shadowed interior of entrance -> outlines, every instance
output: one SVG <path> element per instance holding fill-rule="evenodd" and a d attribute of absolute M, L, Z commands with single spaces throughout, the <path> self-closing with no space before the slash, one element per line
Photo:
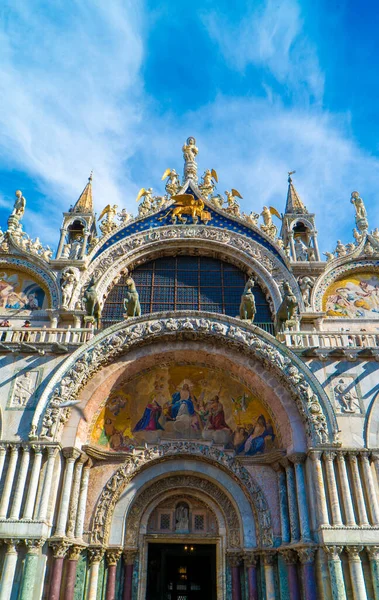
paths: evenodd
<path fill-rule="evenodd" d="M 148 568 L 146 600 L 201 600 L 205 598 L 212 600 L 216 600 L 216 546 L 212 544 L 164 544 L 150 543 L 148 547 Z"/>

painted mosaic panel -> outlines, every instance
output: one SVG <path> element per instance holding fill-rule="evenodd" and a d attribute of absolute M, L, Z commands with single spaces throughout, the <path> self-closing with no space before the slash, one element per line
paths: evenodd
<path fill-rule="evenodd" d="M 4 309 L 21 310 L 28 310 L 32 311 L 47 308 L 47 298 L 45 290 L 38 283 L 31 279 L 29 274 L 11 269 L 2 269 L 0 272 L 0 310 Z"/>
<path fill-rule="evenodd" d="M 375 319 L 379 318 L 379 275 L 371 273 L 359 272 L 346 276 L 342 279 L 336 281 L 331 284 L 326 291 L 323 298 L 323 309 L 329 317 L 364 318 Z"/>
<path fill-rule="evenodd" d="M 277 447 L 277 436 L 274 425 L 267 410 L 257 398 L 241 382 L 230 377 L 227 373 L 200 366 L 187 364 L 158 367 L 143 372 L 112 392 L 97 417 L 92 429 L 90 442 L 108 450 L 129 451 L 133 446 L 156 442 L 163 440 L 184 439 L 213 441 L 235 450 L 238 455 L 252 456 L 263 453 Z"/>

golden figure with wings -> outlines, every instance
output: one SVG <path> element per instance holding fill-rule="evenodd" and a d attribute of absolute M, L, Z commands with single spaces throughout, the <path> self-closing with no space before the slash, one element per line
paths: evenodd
<path fill-rule="evenodd" d="M 138 212 L 139 216 L 144 216 L 148 214 L 152 210 L 154 206 L 154 200 L 152 194 L 152 188 L 144 189 L 146 188 L 141 188 L 137 196 L 136 201 L 139 202 L 143 197 L 143 199 L 138 208 Z"/>
<path fill-rule="evenodd" d="M 272 220 L 272 215 L 275 215 L 278 219 L 282 220 L 282 218 L 278 211 L 274 207 L 270 207 L 264 206 L 261 215 L 263 219 L 264 223 L 260 226 L 261 230 L 275 240 L 277 233 L 277 228 L 274 224 Z"/>
<path fill-rule="evenodd" d="M 117 227 L 117 225 L 114 221 L 115 217 L 117 213 L 118 206 L 116 205 L 111 206 L 109 203 L 102 211 L 98 219 L 100 221 L 104 219 L 100 225 L 100 229 L 105 236 Z"/>
<path fill-rule="evenodd" d="M 167 179 L 166 186 L 165 184 L 165 189 L 168 195 L 171 196 L 175 195 L 178 191 L 180 187 L 180 181 L 179 176 L 175 170 L 176 169 L 171 169 L 167 168 L 162 177 L 162 181 Z"/>
<path fill-rule="evenodd" d="M 213 193 L 215 187 L 215 183 L 218 183 L 218 177 L 217 172 L 213 169 L 207 169 L 202 177 L 203 182 L 199 186 L 203 196 L 206 198 Z"/>
<path fill-rule="evenodd" d="M 230 192 L 229 191 L 225 191 L 226 198 L 228 206 L 225 210 L 225 211 L 234 216 L 240 216 L 240 209 L 239 204 L 235 197 L 237 197 L 241 199 L 243 198 L 239 192 L 238 190 L 232 188 Z"/>

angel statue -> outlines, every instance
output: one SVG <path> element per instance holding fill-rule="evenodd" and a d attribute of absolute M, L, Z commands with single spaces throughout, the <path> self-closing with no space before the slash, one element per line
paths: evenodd
<path fill-rule="evenodd" d="M 218 183 L 218 177 L 217 172 L 213 169 L 207 169 L 202 177 L 203 182 L 199 186 L 200 189 L 204 198 L 206 198 L 213 193 L 215 187 L 215 183 Z"/>
<path fill-rule="evenodd" d="M 124 207 L 121 211 L 122 212 L 117 213 L 117 216 L 119 220 L 120 224 L 126 224 L 132 217 L 127 211 Z"/>
<path fill-rule="evenodd" d="M 178 191 L 180 187 L 180 181 L 179 176 L 175 170 L 167 168 L 162 177 L 162 181 L 167 179 L 166 186 L 165 184 L 165 189 L 168 195 L 171 196 L 175 195 Z"/>
<path fill-rule="evenodd" d="M 275 240 L 277 233 L 277 228 L 274 224 L 272 220 L 272 215 L 274 215 L 281 220 L 281 217 L 278 211 L 274 207 L 270 207 L 264 206 L 261 215 L 263 219 L 264 223 L 260 226 L 261 230 Z"/>
<path fill-rule="evenodd" d="M 117 212 L 118 206 L 116 205 L 111 206 L 109 203 L 103 210 L 99 216 L 98 221 L 101 221 L 104 217 L 104 221 L 100 225 L 100 230 L 102 231 L 103 235 L 107 235 L 109 233 L 113 230 L 117 228 L 117 224 L 114 222 Z"/>
<path fill-rule="evenodd" d="M 234 216 L 240 216 L 239 204 L 235 197 L 237 197 L 241 199 L 243 198 L 239 192 L 238 191 L 238 190 L 231 188 L 231 192 L 227 191 L 225 191 L 226 198 L 228 206 L 225 210 L 230 214 Z"/>
<path fill-rule="evenodd" d="M 144 189 L 146 188 L 141 188 L 137 196 L 136 200 L 138 203 L 142 197 L 143 199 L 141 203 L 138 208 L 139 216 L 144 216 L 153 210 L 154 206 L 154 200 L 152 194 L 152 188 Z"/>

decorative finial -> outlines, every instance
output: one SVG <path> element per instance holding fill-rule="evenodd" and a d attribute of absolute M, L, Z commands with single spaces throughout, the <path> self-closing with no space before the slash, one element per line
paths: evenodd
<path fill-rule="evenodd" d="M 294 170 L 289 172 L 288 173 L 288 183 L 291 183 L 292 181 L 291 175 L 297 172 Z"/>
<path fill-rule="evenodd" d="M 91 170 L 88 180 L 90 182 L 92 182 L 93 176 L 93 170 Z"/>
<path fill-rule="evenodd" d="M 185 163 L 184 168 L 184 178 L 186 179 L 191 178 L 197 181 L 197 168 L 196 157 L 198 153 L 198 149 L 196 146 L 196 141 L 194 137 L 188 137 L 188 138 L 182 149 Z"/>

